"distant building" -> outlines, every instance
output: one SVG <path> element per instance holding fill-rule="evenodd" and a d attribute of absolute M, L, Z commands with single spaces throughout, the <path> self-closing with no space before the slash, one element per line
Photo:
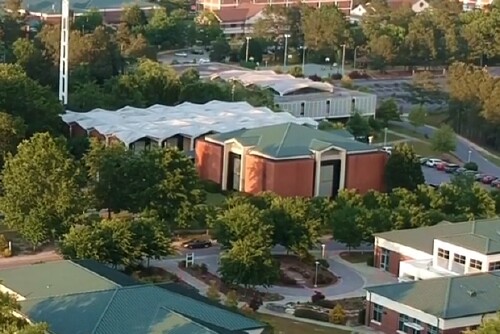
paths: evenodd
<path fill-rule="evenodd" d="M 475 329 L 484 321 L 496 317 L 500 306 L 500 271 L 490 273 L 481 273 L 464 276 L 458 276 L 444 277 L 418 281 L 390 284 L 366 288 L 366 324 L 375 330 L 386 333 L 443 334 L 460 334 L 469 329 Z"/>
<path fill-rule="evenodd" d="M 370 189 L 384 191 L 384 174 L 387 155 L 376 147 L 354 140 L 351 134 L 344 130 L 340 130 L 328 132 L 295 123 L 286 123 L 209 135 L 199 139 L 196 144 L 195 159 L 196 166 L 201 178 L 212 181 L 220 185 L 223 190 L 232 190 L 255 194 L 264 191 L 271 191 L 282 196 L 299 196 L 312 197 L 316 196 L 335 197 L 343 188 L 356 189 L 363 194 Z"/>
<path fill-rule="evenodd" d="M 309 117 L 315 119 L 337 119 L 350 117 L 355 111 L 364 116 L 374 116 L 377 103 L 377 95 L 337 87 L 325 82 L 316 82 L 306 78 L 297 78 L 288 74 L 278 74 L 273 71 L 267 70 L 258 71 L 240 70 L 230 70 L 213 74 L 210 79 L 214 80 L 221 79 L 226 81 L 235 80 L 246 86 L 254 85 L 269 90 L 273 93 L 275 104 L 283 110 L 288 112 L 297 117 Z"/>
<path fill-rule="evenodd" d="M 374 266 L 399 277 L 402 281 L 427 279 L 432 278 L 461 275 L 500 270 L 500 218 L 486 220 L 480 220 L 471 222 L 455 223 L 443 222 L 434 226 L 402 230 L 397 230 L 375 234 Z"/>
<path fill-rule="evenodd" d="M 393 9 L 397 9 L 407 7 L 405 8 L 410 8 L 416 13 L 422 12 L 430 7 L 429 3 L 425 0 L 389 0 L 387 3 L 388 6 Z M 360 22 L 365 14 L 370 13 L 372 10 L 374 13 L 375 10 L 369 2 L 365 4 L 359 4 L 350 11 L 350 18 L 351 22 Z"/>
<path fill-rule="evenodd" d="M 143 10 L 147 12 L 155 8 L 156 4 L 143 0 L 90 0 L 70 0 L 70 9 L 75 16 L 81 15 L 90 10 L 97 10 L 102 13 L 104 22 L 110 24 L 115 24 L 120 22 L 121 14 L 124 8 L 128 6 L 137 5 Z M 24 10 L 31 16 L 37 17 L 43 21 L 47 21 L 51 23 L 57 23 L 60 21 L 61 13 L 61 0 L 24 0 L 22 3 Z"/>

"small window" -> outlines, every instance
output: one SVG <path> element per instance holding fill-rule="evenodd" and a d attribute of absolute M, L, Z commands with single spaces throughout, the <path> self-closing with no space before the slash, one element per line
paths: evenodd
<path fill-rule="evenodd" d="M 439 330 L 438 327 L 428 325 L 427 328 L 427 334 L 439 334 Z"/>
<path fill-rule="evenodd" d="M 304 116 L 305 114 L 305 102 L 302 102 L 300 108 L 301 106 L 300 115 L 300 116 Z"/>
<path fill-rule="evenodd" d="M 500 270 L 500 261 L 496 261 L 498 262 L 491 262 L 489 265 L 489 271 L 493 271 Z"/>
<path fill-rule="evenodd" d="M 466 257 L 462 255 L 456 254 L 454 254 L 454 262 L 459 263 L 457 264 L 465 265 L 466 259 Z"/>
<path fill-rule="evenodd" d="M 356 99 L 354 98 L 352 98 L 351 103 L 351 111 L 354 112 L 356 108 Z"/>
<path fill-rule="evenodd" d="M 482 262 L 478 260 L 472 259 L 470 261 L 470 268 L 479 269 L 477 270 L 482 270 Z"/>
<path fill-rule="evenodd" d="M 329 100 L 327 100 L 326 103 L 326 113 L 329 114 L 330 114 L 331 101 Z"/>
<path fill-rule="evenodd" d="M 448 250 L 446 250 L 439 248 L 438 251 L 438 257 L 446 259 L 449 259 L 449 254 L 450 254 Z"/>
<path fill-rule="evenodd" d="M 383 311 L 383 307 L 381 305 L 375 304 L 373 306 L 373 311 L 372 320 L 373 320 L 380 323 L 382 322 Z"/>

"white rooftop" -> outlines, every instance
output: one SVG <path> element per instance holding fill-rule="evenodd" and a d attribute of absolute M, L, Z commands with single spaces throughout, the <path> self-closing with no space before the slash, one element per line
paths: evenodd
<path fill-rule="evenodd" d="M 322 82 L 316 82 L 306 78 L 297 78 L 288 74 L 278 74 L 270 70 L 261 71 L 239 70 L 231 70 L 218 73 L 211 76 L 211 79 L 234 80 L 241 82 L 244 86 L 255 85 L 265 88 L 270 88 L 277 92 L 281 96 L 306 88 L 310 88 L 325 92 L 333 92 L 334 86 L 328 83 Z"/>
<path fill-rule="evenodd" d="M 176 106 L 154 105 L 148 108 L 137 108 L 128 106 L 115 111 L 110 111 L 102 109 L 97 109 L 84 113 L 73 112 L 68 110 L 61 116 L 63 121 L 68 124 L 76 123 L 86 130 L 95 130 L 106 136 L 114 136 L 127 145 L 146 137 L 159 142 L 176 135 L 181 135 L 193 138 L 211 132 L 223 133 L 244 128 L 251 128 L 286 123 L 308 124 L 316 127 L 318 123 L 310 118 L 297 118 L 286 112 L 275 112 L 266 107 L 255 108 L 246 102 L 225 102 L 213 100 L 205 104 L 197 104 L 186 102 Z"/>

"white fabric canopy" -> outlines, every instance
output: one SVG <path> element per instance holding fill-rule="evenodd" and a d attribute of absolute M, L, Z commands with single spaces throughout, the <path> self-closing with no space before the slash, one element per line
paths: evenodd
<path fill-rule="evenodd" d="M 218 73 L 211 76 L 211 79 L 215 79 L 219 78 L 226 81 L 229 80 L 235 80 L 241 82 L 244 86 L 252 85 L 256 85 L 263 88 L 270 88 L 272 89 L 282 96 L 304 88 L 310 88 L 325 92 L 333 92 L 334 86 L 328 83 L 322 82 L 316 82 L 306 78 L 297 78 L 288 74 L 278 74 L 271 70 L 263 71 L 231 70 Z"/>
<path fill-rule="evenodd" d="M 265 107 L 256 108 L 245 102 L 232 102 L 212 101 L 202 105 L 187 102 L 173 107 L 158 105 L 154 105 L 148 108 L 136 108 L 128 106 L 115 111 L 109 111 L 101 109 L 97 109 L 84 113 L 80 113 L 67 110 L 65 114 L 61 115 L 63 121 L 69 125 L 75 123 L 84 129 L 88 131 L 93 129 L 106 136 L 115 136 L 127 145 L 146 137 L 159 142 L 176 135 L 181 135 L 194 138 L 209 132 L 223 133 L 245 128 L 247 129 L 277 124 L 288 123 L 306 124 L 317 127 L 318 123 L 310 118 L 297 118 L 286 112 L 275 112 Z"/>

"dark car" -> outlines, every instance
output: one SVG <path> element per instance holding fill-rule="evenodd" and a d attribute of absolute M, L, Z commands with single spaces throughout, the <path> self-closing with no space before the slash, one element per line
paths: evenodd
<path fill-rule="evenodd" d="M 444 166 L 444 171 L 447 173 L 452 173 L 459 168 L 460 168 L 460 166 L 456 164 L 449 163 Z"/>
<path fill-rule="evenodd" d="M 480 181 L 487 175 L 480 173 L 476 173 L 474 176 L 475 181 Z"/>
<path fill-rule="evenodd" d="M 485 176 L 482 180 L 482 183 L 486 184 L 490 184 L 497 179 L 497 177 L 489 175 Z"/>
<path fill-rule="evenodd" d="M 462 167 L 460 167 L 456 169 L 453 172 L 453 174 L 458 175 L 460 175 L 467 171 L 468 170 Z"/>
<path fill-rule="evenodd" d="M 212 246 L 212 242 L 209 240 L 193 239 L 183 244 L 184 249 L 185 248 L 192 249 L 207 248 Z"/>
<path fill-rule="evenodd" d="M 204 50 L 203 49 L 193 48 L 192 50 L 191 48 L 191 53 L 197 55 L 202 55 L 204 54 Z"/>

